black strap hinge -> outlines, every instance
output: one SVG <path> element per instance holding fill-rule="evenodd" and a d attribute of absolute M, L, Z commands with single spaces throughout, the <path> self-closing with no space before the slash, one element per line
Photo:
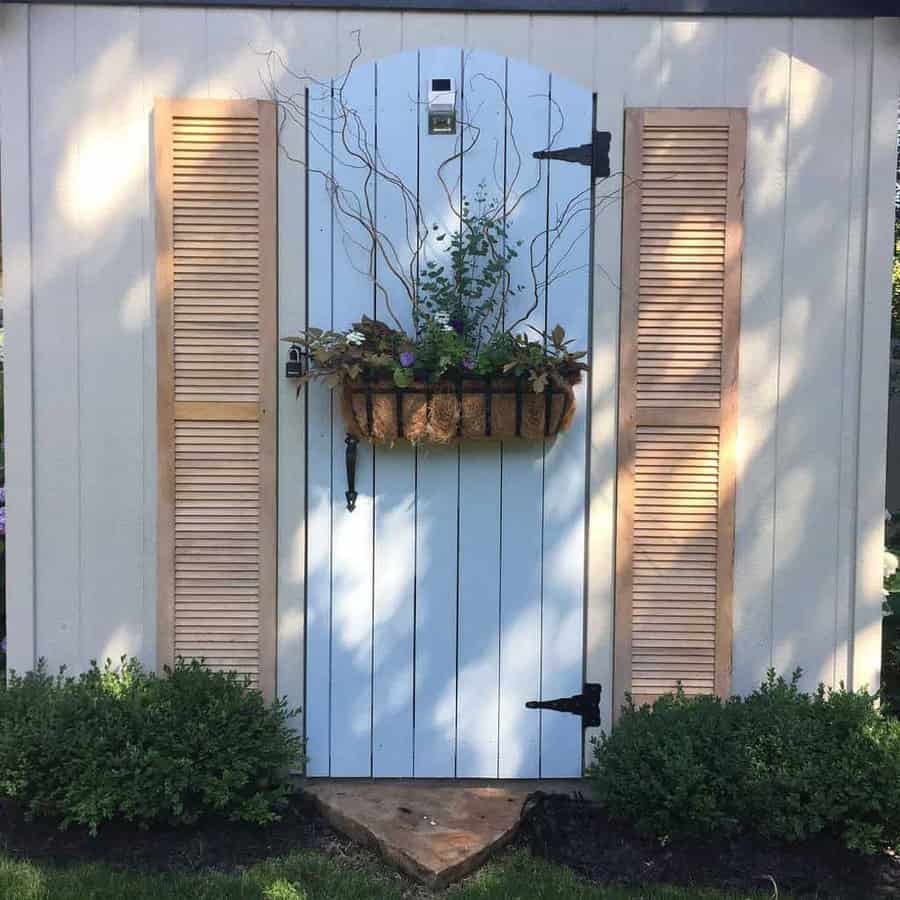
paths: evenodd
<path fill-rule="evenodd" d="M 591 167 L 592 178 L 605 178 L 610 176 L 610 160 L 609 156 L 611 137 L 611 132 L 602 132 L 594 130 L 592 142 L 575 147 L 542 150 L 533 152 L 533 158 L 538 159 L 545 159 L 571 162 Z"/>
<path fill-rule="evenodd" d="M 601 723 L 600 710 L 599 705 L 603 687 L 598 683 L 585 683 L 581 694 L 574 695 L 570 697 L 543 701 L 529 701 L 525 703 L 527 709 L 542 709 L 551 710 L 573 714 L 582 717 L 582 727 L 599 727 Z"/>

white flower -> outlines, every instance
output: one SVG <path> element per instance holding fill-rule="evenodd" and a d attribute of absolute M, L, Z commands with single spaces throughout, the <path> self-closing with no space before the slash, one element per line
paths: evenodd
<path fill-rule="evenodd" d="M 448 312 L 444 311 L 439 311 L 434 314 L 433 319 L 435 323 L 444 327 L 449 326 L 450 316 Z"/>
<path fill-rule="evenodd" d="M 900 559 L 893 553 L 885 550 L 883 560 L 883 577 L 886 579 L 891 577 L 896 574 L 900 565 Z"/>
<path fill-rule="evenodd" d="M 348 343 L 358 346 L 364 343 L 366 338 L 364 334 L 355 330 L 350 332 L 345 336 Z"/>

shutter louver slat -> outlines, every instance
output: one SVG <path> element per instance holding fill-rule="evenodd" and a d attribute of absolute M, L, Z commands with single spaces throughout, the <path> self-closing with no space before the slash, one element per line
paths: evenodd
<path fill-rule="evenodd" d="M 178 657 L 203 659 L 210 668 L 238 671 L 271 697 L 274 693 L 274 594 L 275 290 L 274 273 L 275 205 L 274 113 L 271 104 L 254 101 L 157 101 L 154 123 L 157 155 L 157 212 L 159 320 L 160 504 L 160 660 L 168 664 Z"/>
<path fill-rule="evenodd" d="M 741 110 L 659 110 L 629 110 L 626 117 L 625 156 L 626 189 L 623 213 L 622 298 L 615 679 L 618 702 L 629 691 L 639 703 L 682 686 L 686 694 L 728 693 L 730 672 L 734 470 L 733 453 L 740 271 L 740 224 L 746 114 Z"/>

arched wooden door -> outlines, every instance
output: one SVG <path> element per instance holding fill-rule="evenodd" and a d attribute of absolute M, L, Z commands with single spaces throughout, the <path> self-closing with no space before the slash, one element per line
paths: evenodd
<path fill-rule="evenodd" d="M 311 776 L 534 777 L 578 776 L 582 770 L 582 719 L 566 713 L 526 709 L 526 701 L 578 695 L 583 685 L 586 446 L 586 387 L 577 389 L 578 413 L 571 431 L 555 442 L 468 442 L 456 447 L 360 447 L 357 475 L 358 505 L 352 513 L 345 506 L 344 430 L 336 395 L 319 384 L 308 392 L 306 729 Z M 536 67 L 489 53 L 423 48 L 353 69 L 343 90 L 380 159 L 416 189 L 425 218 L 442 230 L 459 227 L 452 208 L 483 186 L 490 196 L 505 197 L 510 238 L 524 241 L 512 282 L 531 283 L 529 243 L 537 234 L 545 271 L 530 322 L 542 330 L 560 323 L 577 345 L 587 347 L 590 316 L 591 169 L 575 162 L 537 160 L 532 152 L 591 143 L 594 100 L 589 92 Z M 332 84 L 311 86 L 308 101 L 308 321 L 312 326 L 345 328 L 365 314 L 384 319 L 384 298 L 374 289 L 362 243 L 334 211 L 322 171 L 373 204 L 379 227 L 401 247 L 410 232 L 398 194 L 377 177 L 368 185 L 343 144 Z M 455 135 L 429 134 L 426 99 L 433 78 L 453 79 L 461 120 Z M 552 240 L 552 225 L 571 203 L 577 204 L 576 219 L 562 240 Z M 530 288 L 513 301 L 524 310 L 531 303 Z M 429 241 L 422 256 L 442 252 L 437 241 Z M 381 271 L 379 278 L 390 291 L 391 275 Z M 449 197 L 437 174 L 442 164 Z"/>

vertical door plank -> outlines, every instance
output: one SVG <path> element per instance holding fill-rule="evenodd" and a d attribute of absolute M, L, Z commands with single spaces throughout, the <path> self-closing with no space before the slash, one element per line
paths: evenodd
<path fill-rule="evenodd" d="M 347 511 L 344 493 L 346 428 L 337 406 L 340 397 L 335 393 L 332 470 L 334 475 L 332 503 L 333 527 L 332 563 L 331 770 L 332 776 L 362 776 L 371 774 L 371 754 L 373 602 L 372 558 L 373 538 L 373 454 L 371 445 L 363 441 L 358 445 L 356 483 L 359 495 L 354 512 Z M 357 115 L 342 115 L 337 98 L 338 79 L 335 80 L 334 175 L 345 203 L 374 204 L 374 182 L 366 184 L 365 171 L 354 157 L 367 144 L 374 146 L 375 120 L 375 67 L 367 66 L 351 73 L 343 87 L 344 104 Z M 333 327 L 346 330 L 364 314 L 374 315 L 374 284 L 370 275 L 366 236 L 361 227 L 335 212 L 333 291 Z"/>
<path fill-rule="evenodd" d="M 308 755 L 307 774 L 315 776 L 330 776 L 331 716 L 332 538 L 333 496 L 342 497 L 342 470 L 333 471 L 334 446 L 333 412 L 332 391 L 322 383 L 312 382 L 305 387 L 307 411 L 306 607 L 306 664 L 305 717 Z M 332 208 L 324 173 L 330 175 L 332 168 L 332 101 L 330 83 L 325 86 L 311 85 L 308 96 L 310 129 L 307 138 L 308 174 L 307 319 L 312 327 L 331 329 L 334 320 L 332 311 L 334 242 Z"/>
<path fill-rule="evenodd" d="M 460 446 L 459 642 L 458 651 L 457 776 L 462 777 L 497 777 L 497 740 L 499 689 L 499 640 L 500 492 L 500 441 L 467 441 Z M 463 162 L 463 192 L 475 212 L 478 192 L 502 206 L 505 179 L 504 162 L 506 119 L 504 103 L 506 61 L 502 56 L 473 50 L 464 54 L 461 104 L 464 142 L 467 149 Z"/>
<path fill-rule="evenodd" d="M 452 777 L 455 773 L 456 712 L 459 489 L 459 447 L 430 446 L 418 450 L 418 493 L 416 519 L 416 554 L 415 775 L 430 777 Z M 420 202 L 427 226 L 438 225 L 424 249 L 424 259 L 435 258 L 443 252 L 437 236 L 459 226 L 455 212 L 460 203 L 460 167 L 458 159 L 441 170 L 450 196 L 437 178 L 441 164 L 458 152 L 459 135 L 428 135 L 426 111 L 422 107 L 419 117 L 419 168 Z M 461 50 L 424 48 L 419 55 L 419 81 L 421 96 L 426 99 L 431 77 L 450 76 L 459 85 L 461 77 Z"/>
<path fill-rule="evenodd" d="M 552 442 L 546 442 L 543 505 L 541 695 L 545 700 L 580 693 L 583 682 L 583 649 L 587 392 L 585 383 L 575 389 L 577 410 L 569 431 Z M 591 178 L 589 167 L 552 162 L 549 181 L 549 232 L 547 311 L 547 330 L 561 323 L 573 348 L 587 348 L 589 335 L 590 296 Z M 541 713 L 541 777 L 577 777 L 581 775 L 581 719 L 551 711 Z M 554 116 L 550 127 L 556 132 L 555 122 L 562 114 L 556 146 L 567 147 L 591 141 L 593 108 L 591 93 L 563 79 L 554 77 L 551 82 Z"/>
<path fill-rule="evenodd" d="M 543 448 L 540 442 L 511 440 L 504 442 L 502 463 L 499 770 L 499 777 L 539 777 L 540 714 L 525 709 L 525 702 L 540 697 L 541 607 L 541 544 L 543 472 Z M 509 310 L 512 322 L 527 314 L 527 320 L 516 328 L 524 331 L 529 323 L 544 331 L 546 307 L 544 280 L 545 240 L 537 240 L 533 250 L 538 282 L 536 294 L 532 276 L 531 238 L 545 231 L 547 211 L 546 163 L 532 159 L 532 152 L 549 146 L 549 74 L 525 63 L 510 58 L 507 77 L 510 118 L 507 140 L 506 179 L 512 187 L 508 212 L 510 239 L 525 241 L 512 268 L 512 284 L 525 286 Z"/>
<path fill-rule="evenodd" d="M 392 447 L 375 447 L 374 621 L 373 690 L 373 776 L 384 777 L 410 776 L 413 769 L 413 692 L 415 600 L 415 449 L 407 442 L 401 440 Z M 411 247 L 415 248 L 417 229 L 415 198 L 418 157 L 418 52 L 410 51 L 377 62 L 377 152 L 383 174 L 376 179 L 376 218 L 379 229 L 398 250 L 391 258 L 392 266 L 406 269 Z M 383 258 L 377 260 L 378 281 L 385 289 L 395 317 L 407 332 L 412 334 L 412 305 L 401 281 Z M 394 328 L 399 325 L 389 313 L 383 293 L 376 292 L 376 317 Z M 400 177 L 414 194 L 407 200 L 392 180 L 392 174 Z"/>

